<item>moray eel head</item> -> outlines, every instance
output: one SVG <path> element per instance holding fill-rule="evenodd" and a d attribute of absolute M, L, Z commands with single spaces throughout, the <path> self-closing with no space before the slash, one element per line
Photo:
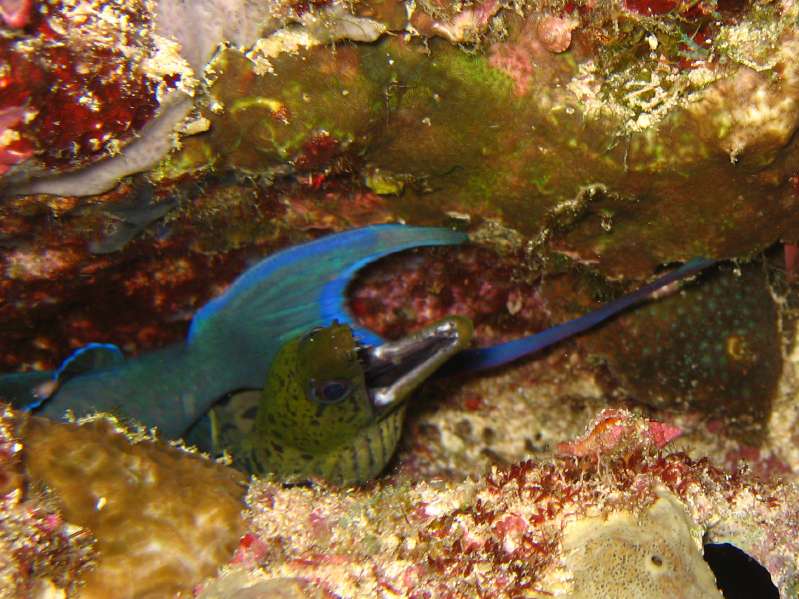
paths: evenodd
<path fill-rule="evenodd" d="M 383 470 L 395 450 L 401 431 L 406 401 L 410 394 L 442 364 L 469 344 L 472 334 L 471 321 L 461 317 L 449 317 L 396 342 L 389 342 L 376 347 L 365 347 L 358 344 L 350 327 L 336 323 L 327 327 L 314 329 L 283 346 L 272 363 L 254 425 L 243 452 L 246 469 L 256 473 L 272 473 L 286 482 L 322 479 L 337 485 L 362 483 L 375 477 Z"/>

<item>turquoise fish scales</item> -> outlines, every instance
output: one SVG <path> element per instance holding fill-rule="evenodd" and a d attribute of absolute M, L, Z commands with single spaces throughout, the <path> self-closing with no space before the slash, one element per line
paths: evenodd
<path fill-rule="evenodd" d="M 275 354 L 286 342 L 316 326 L 326 326 L 347 315 L 342 310 L 344 290 L 355 274 L 365 265 L 387 255 L 414 247 L 458 244 L 466 241 L 467 235 L 452 230 L 398 225 L 378 225 L 329 236 L 285 250 L 267 258 L 241 275 L 227 291 L 201 308 L 193 319 L 187 341 L 67 380 L 42 406 L 40 413 L 59 419 L 69 409 L 78 417 L 98 411 L 110 411 L 158 428 L 166 437 L 179 437 L 223 395 L 239 389 L 262 387 Z M 359 341 L 366 343 L 382 342 L 379 336 L 359 328 Z"/>

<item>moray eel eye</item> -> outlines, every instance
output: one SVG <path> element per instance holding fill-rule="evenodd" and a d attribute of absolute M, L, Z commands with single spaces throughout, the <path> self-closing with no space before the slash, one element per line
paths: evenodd
<path fill-rule="evenodd" d="M 309 396 L 315 401 L 324 405 L 330 405 L 338 403 L 348 398 L 353 391 L 353 386 L 350 381 L 342 379 L 336 379 L 319 382 L 312 379 L 310 382 Z"/>

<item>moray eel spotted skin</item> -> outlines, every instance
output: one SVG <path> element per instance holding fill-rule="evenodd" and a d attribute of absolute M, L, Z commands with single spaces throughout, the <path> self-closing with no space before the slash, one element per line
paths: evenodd
<path fill-rule="evenodd" d="M 104 410 L 158 429 L 164 437 L 175 438 L 185 434 L 221 397 L 238 390 L 263 388 L 265 380 L 267 391 L 256 418 L 255 433 L 244 440 L 240 455 L 255 472 L 274 471 L 288 479 L 321 476 L 341 484 L 366 480 L 380 472 L 396 446 L 407 396 L 426 378 L 487 369 L 507 364 L 588 329 L 635 304 L 651 299 L 658 289 L 710 266 L 714 261 L 695 259 L 649 284 L 586 315 L 530 336 L 485 348 L 465 349 L 471 337 L 471 323 L 454 316 L 397 342 L 387 343 L 373 332 L 356 325 L 346 306 L 346 288 L 361 268 L 389 254 L 416 247 L 459 244 L 469 240 L 466 234 L 445 229 L 391 225 L 379 225 L 336 234 L 279 252 L 245 271 L 226 291 L 196 312 L 187 341 L 126 360 L 115 346 L 93 343 L 75 352 L 54 372 L 15 373 L 0 377 L 0 399 L 54 418 L 61 418 L 69 410 L 78 417 Z"/>
<path fill-rule="evenodd" d="M 288 482 L 322 478 L 335 485 L 346 485 L 366 482 L 379 474 L 392 456 L 399 440 L 405 413 L 406 400 L 414 389 L 442 364 L 470 344 L 472 333 L 471 321 L 461 317 L 450 317 L 401 340 L 385 344 L 378 349 L 359 346 L 349 326 L 337 324 L 316 329 L 284 345 L 275 358 L 265 385 L 253 429 L 244 439 L 241 448 L 232 448 L 234 459 L 239 466 L 252 473 L 271 473 Z"/>

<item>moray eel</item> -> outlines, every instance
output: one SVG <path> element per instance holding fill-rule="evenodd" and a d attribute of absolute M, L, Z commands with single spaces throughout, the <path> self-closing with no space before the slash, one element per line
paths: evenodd
<path fill-rule="evenodd" d="M 229 448 L 237 465 L 252 474 L 272 473 L 287 483 L 320 478 L 337 485 L 363 483 L 377 476 L 389 461 L 399 440 L 408 396 L 442 364 L 470 344 L 472 333 L 471 321 L 462 317 L 449 317 L 398 341 L 385 343 L 378 347 L 365 347 L 358 343 L 350 326 L 339 324 L 314 329 L 299 338 L 286 343 L 278 352 L 270 369 L 258 408 L 253 428 L 243 439 L 240 447 Z"/>
<path fill-rule="evenodd" d="M 414 247 L 459 244 L 468 240 L 466 234 L 440 228 L 379 225 L 336 234 L 274 254 L 243 273 L 226 291 L 195 313 L 186 342 L 125 360 L 115 345 L 91 344 L 75 352 L 54 372 L 17 373 L 0 377 L 0 398 L 58 419 L 68 410 L 78 417 L 102 410 L 157 427 L 163 436 L 174 439 L 186 433 L 222 396 L 241 389 L 266 388 L 253 431 L 239 453 L 252 471 L 275 471 L 289 478 L 322 475 L 340 483 L 367 480 L 381 470 L 395 448 L 408 394 L 427 378 L 488 369 L 507 364 L 589 329 L 625 309 L 654 297 L 659 289 L 712 265 L 712 260 L 695 259 L 647 285 L 584 316 L 530 336 L 489 347 L 466 349 L 472 333 L 467 320 L 452 317 L 397 342 L 387 343 L 376 334 L 357 325 L 346 308 L 346 288 L 360 268 L 387 255 Z"/>

